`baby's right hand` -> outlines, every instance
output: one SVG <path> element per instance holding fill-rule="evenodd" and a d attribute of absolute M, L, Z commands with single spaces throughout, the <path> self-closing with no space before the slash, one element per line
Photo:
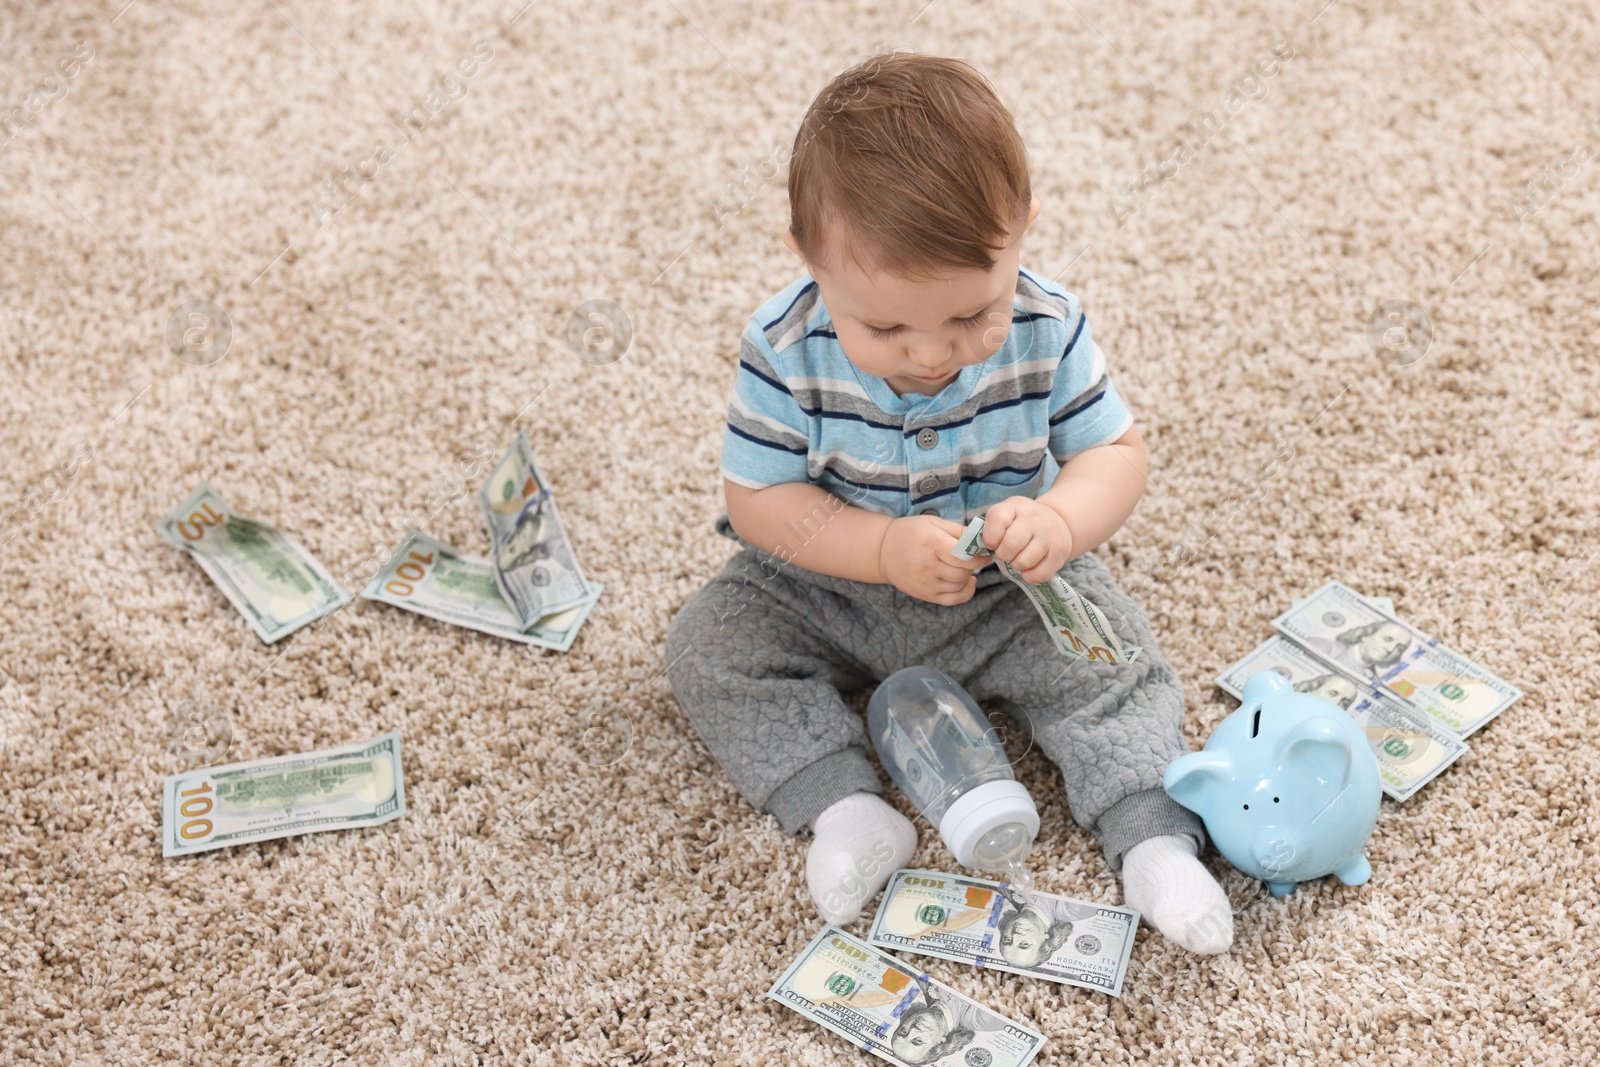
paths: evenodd
<path fill-rule="evenodd" d="M 982 554 L 967 562 L 951 554 L 964 528 L 957 523 L 935 516 L 913 515 L 893 520 L 887 527 L 881 549 L 880 563 L 887 581 L 909 595 L 928 602 L 949 606 L 964 603 L 972 597 L 977 583 L 973 572 L 991 562 L 991 557 Z"/>

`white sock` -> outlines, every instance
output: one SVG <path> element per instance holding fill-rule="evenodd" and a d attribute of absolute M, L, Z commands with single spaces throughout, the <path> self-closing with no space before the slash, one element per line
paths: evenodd
<path fill-rule="evenodd" d="M 1233 942 L 1234 929 L 1231 905 L 1224 891 L 1198 859 L 1192 838 L 1185 835 L 1161 835 L 1141 841 L 1124 855 L 1122 873 L 1125 901 L 1169 939 L 1197 954 L 1215 954 L 1227 950 Z"/>
<path fill-rule="evenodd" d="M 885 886 L 892 873 L 908 863 L 917 845 L 917 833 L 911 822 L 876 795 L 859 791 L 832 804 L 810 823 L 816 837 L 808 852 L 806 872 L 808 887 L 824 921 L 844 925 L 859 916 L 865 904 Z"/>

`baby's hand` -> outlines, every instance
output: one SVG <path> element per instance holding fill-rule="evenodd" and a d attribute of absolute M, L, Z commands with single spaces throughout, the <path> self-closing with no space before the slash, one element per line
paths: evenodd
<path fill-rule="evenodd" d="M 990 562 L 987 557 L 980 556 L 970 561 L 962 561 L 951 554 L 964 528 L 957 523 L 934 516 L 908 516 L 893 520 L 886 530 L 881 550 L 881 565 L 887 581 L 909 595 L 928 602 L 949 606 L 964 603 L 972 597 L 977 583 L 973 572 Z"/>
<path fill-rule="evenodd" d="M 1013 496 L 991 507 L 985 514 L 982 539 L 998 559 L 1010 563 L 1028 583 L 1039 584 L 1049 581 L 1072 556 L 1073 542 L 1071 531 L 1060 514 L 1045 504 L 1031 497 Z"/>

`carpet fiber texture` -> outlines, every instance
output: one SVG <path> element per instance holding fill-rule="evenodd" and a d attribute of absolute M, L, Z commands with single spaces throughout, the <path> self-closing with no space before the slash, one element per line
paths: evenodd
<path fill-rule="evenodd" d="M 1595 1060 L 1600 611 L 1594 566 L 1600 451 L 1595 163 L 1600 21 L 1594 6 L 1493 1 L 1115 4 L 593 2 L 71 1 L 0 12 L 0 518 L 0 1063 L 385 1064 L 862 1063 L 867 1056 L 762 996 L 819 925 L 803 884 L 804 845 L 739 800 L 687 724 L 662 677 L 668 620 L 734 549 L 713 534 L 723 418 L 741 329 L 756 306 L 800 272 L 784 247 L 786 151 L 806 105 L 834 74 L 883 46 L 962 56 L 990 74 L 1025 136 L 1042 209 L 1022 261 L 1079 294 L 1153 457 L 1147 496 L 1101 556 L 1149 612 L 1186 689 L 1185 728 L 1196 747 L 1233 705 L 1210 679 L 1268 635 L 1274 615 L 1330 577 L 1396 601 L 1400 613 L 1529 691 L 1471 741 L 1469 755 L 1404 806 L 1384 803 L 1363 887 L 1313 884 L 1280 901 L 1208 853 L 1237 910 L 1234 950 L 1197 959 L 1147 929 L 1138 939 L 1122 999 L 927 961 L 940 979 L 1050 1035 L 1040 1064 L 1575 1063 Z M 240 512 L 289 530 L 354 591 L 412 524 L 475 553 L 488 548 L 472 492 L 518 426 L 527 431 L 556 488 L 584 565 L 608 590 L 570 653 L 539 652 L 360 600 L 270 648 L 152 525 L 205 478 Z M 348 743 L 399 728 L 410 813 L 391 824 L 163 861 L 158 839 L 162 777 L 213 756 L 233 762 Z M 1043 812 L 1039 887 L 1080 899 L 1120 901 L 1120 886 L 1065 809 L 1056 770 L 1018 739 L 1012 751 Z M 621 358 L 568 344 L 568 318 L 588 300 L 614 301 L 632 324 Z M 916 865 L 954 864 L 924 824 Z"/>

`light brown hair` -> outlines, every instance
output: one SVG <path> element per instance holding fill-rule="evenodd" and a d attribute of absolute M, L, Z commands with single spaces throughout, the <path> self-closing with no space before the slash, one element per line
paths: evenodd
<path fill-rule="evenodd" d="M 1010 113 L 978 70 L 960 60 L 911 52 L 894 52 L 872 56 L 834 78 L 812 103 L 798 129 L 788 175 L 792 233 L 805 258 L 832 270 L 831 254 L 842 251 L 864 269 L 882 269 L 907 277 L 929 277 L 943 268 L 990 270 L 1009 230 L 1025 218 L 1032 198 L 1025 147 Z"/>

